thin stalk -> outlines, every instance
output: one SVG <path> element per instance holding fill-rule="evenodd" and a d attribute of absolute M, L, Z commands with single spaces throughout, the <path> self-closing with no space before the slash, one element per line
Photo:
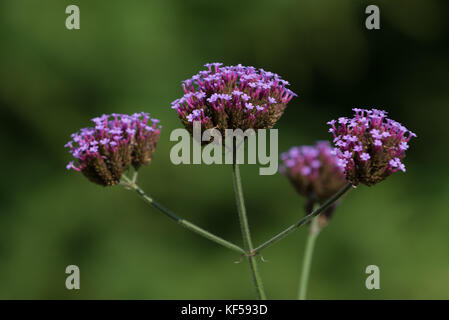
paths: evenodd
<path fill-rule="evenodd" d="M 311 221 L 309 233 L 307 238 L 301 275 L 299 286 L 298 299 L 301 300 L 306 300 L 307 290 L 311 267 L 314 248 L 316 240 L 320 232 L 319 221 L 319 217 L 315 216 Z"/>
<path fill-rule="evenodd" d="M 248 222 L 244 200 L 243 191 L 239 169 L 239 166 L 234 159 L 233 168 L 233 179 L 236 201 L 241 229 L 244 245 L 244 249 L 251 254 L 245 255 L 247 256 L 254 284 L 259 299 L 264 300 L 266 299 L 266 297 L 263 286 L 262 280 L 259 273 L 258 268 L 257 262 L 255 254 L 252 254 L 253 248 Z"/>
<path fill-rule="evenodd" d="M 237 252 L 241 254 L 247 254 L 242 248 L 207 231 L 186 220 L 179 217 L 156 201 L 152 197 L 147 194 L 136 184 L 132 180 L 125 176 L 123 176 L 123 180 L 125 181 L 124 186 L 137 192 L 142 198 L 145 202 L 151 205 L 167 216 L 171 219 L 175 221 L 182 226 L 206 238 L 227 248 Z"/>
<path fill-rule="evenodd" d="M 285 237 L 310 220 L 311 219 L 319 214 L 326 209 L 335 202 L 348 191 L 352 188 L 352 184 L 348 183 L 338 192 L 321 206 L 320 207 L 304 217 L 297 222 L 275 236 L 261 245 L 257 247 L 251 251 L 254 255 L 255 254 L 277 242 Z"/>
<path fill-rule="evenodd" d="M 138 172 L 139 171 L 135 170 L 132 177 L 132 183 L 135 183 L 133 184 L 137 183 Z"/>

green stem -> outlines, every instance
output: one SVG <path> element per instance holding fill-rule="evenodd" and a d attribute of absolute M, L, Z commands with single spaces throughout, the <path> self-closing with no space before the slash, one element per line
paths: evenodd
<path fill-rule="evenodd" d="M 137 182 L 138 172 L 139 171 L 135 170 L 132 177 L 132 183 L 136 184 Z"/>
<path fill-rule="evenodd" d="M 338 192 L 332 197 L 328 200 L 320 207 L 308 215 L 307 215 L 297 222 L 267 241 L 253 250 L 253 254 L 257 254 L 257 253 L 282 239 L 291 233 L 311 219 L 319 214 L 326 209 L 335 202 L 348 191 L 352 188 L 352 184 L 348 183 Z"/>
<path fill-rule="evenodd" d="M 262 280 L 259 273 L 258 268 L 256 257 L 253 253 L 253 246 L 251 238 L 250 233 L 244 200 L 243 191 L 239 169 L 238 164 L 234 160 L 233 167 L 233 180 L 237 206 L 244 245 L 245 251 L 250 253 L 247 256 L 254 284 L 259 299 L 265 300 L 266 296 L 264 290 Z"/>
<path fill-rule="evenodd" d="M 179 217 L 167 209 L 157 202 L 147 194 L 136 184 L 132 180 L 125 176 L 123 176 L 124 183 L 123 184 L 124 186 L 133 190 L 137 192 L 142 198 L 145 202 L 151 205 L 170 218 L 175 221 L 182 226 L 206 238 L 227 248 L 237 252 L 241 254 L 247 254 L 244 250 L 238 246 L 211 233 L 201 228 L 190 222 Z"/>
<path fill-rule="evenodd" d="M 315 243 L 320 231 L 319 222 L 319 217 L 314 217 L 312 220 L 306 244 L 301 275 L 299 286 L 298 299 L 301 300 L 306 300 L 307 289 L 311 266 L 313 254 Z"/>

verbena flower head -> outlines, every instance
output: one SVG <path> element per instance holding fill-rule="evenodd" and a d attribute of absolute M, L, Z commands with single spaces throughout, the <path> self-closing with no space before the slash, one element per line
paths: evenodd
<path fill-rule="evenodd" d="M 280 155 L 282 163 L 280 171 L 288 178 L 299 194 L 304 195 L 307 199 L 306 210 L 307 214 L 311 212 L 315 203 L 323 203 L 340 190 L 347 182 L 343 170 L 337 163 L 339 159 L 332 153 L 333 149 L 328 141 L 319 141 L 313 146 L 304 146 L 294 147 Z M 329 219 L 333 212 L 336 204 L 334 204 L 320 216 L 322 225 Z"/>
<path fill-rule="evenodd" d="M 406 172 L 405 166 L 402 161 L 406 154 L 406 151 L 409 147 L 408 143 L 412 137 L 417 135 L 410 131 L 398 122 L 387 118 L 387 112 L 375 109 L 370 110 L 354 108 L 355 114 L 353 118 L 340 117 L 337 121 L 333 120 L 327 123 L 332 127 L 328 130 L 334 135 L 334 143 L 336 147 L 334 151 L 339 160 L 339 165 L 344 169 L 347 180 L 356 185 L 362 183 L 371 186 L 383 180 L 393 173 L 400 170 Z"/>
<path fill-rule="evenodd" d="M 95 125 L 94 127 L 84 128 L 77 133 L 71 134 L 72 140 L 65 145 L 76 160 L 70 162 L 66 168 L 81 172 L 91 181 L 104 186 L 110 186 L 119 183 L 123 172 L 131 165 L 137 170 L 142 165 L 148 165 L 151 160 L 159 138 L 161 126 L 157 126 L 159 120 L 150 118 L 149 114 L 143 112 L 130 115 L 120 114 L 104 115 L 92 119 Z"/>
<path fill-rule="evenodd" d="M 240 129 L 245 130 L 250 128 L 255 130 L 259 129 L 272 128 L 283 112 L 287 104 L 295 94 L 286 87 L 290 84 L 276 74 L 262 69 L 257 70 L 253 67 L 246 67 L 241 65 L 233 66 L 224 66 L 220 63 L 205 64 L 206 70 L 201 71 L 190 79 L 184 81 L 182 85 L 185 93 L 183 97 L 172 102 L 172 108 L 176 110 L 185 127 L 192 133 L 193 121 L 200 121 L 202 130 L 217 128 L 223 135 L 225 129 Z"/>

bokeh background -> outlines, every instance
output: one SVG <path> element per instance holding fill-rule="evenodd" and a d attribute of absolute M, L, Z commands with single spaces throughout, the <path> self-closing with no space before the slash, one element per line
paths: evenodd
<path fill-rule="evenodd" d="M 281 1 L 60 1 L 4 0 L 0 2 L 0 105 L 1 111 L 0 258 L 0 298 L 7 299 L 247 299 L 255 297 L 247 263 L 235 264 L 239 256 L 179 227 L 140 200 L 137 195 L 119 187 L 103 188 L 88 182 L 82 175 L 64 168 L 71 157 L 63 147 L 72 132 L 89 125 L 89 119 L 104 113 L 145 111 L 162 120 L 163 132 L 152 165 L 140 170 L 140 185 L 174 212 L 227 239 L 241 244 L 230 166 L 174 165 L 169 160 L 169 133 L 181 125 L 169 103 L 182 95 L 181 81 L 196 73 L 207 62 L 251 65 L 275 72 L 291 83 L 291 89 L 298 93 L 278 123 L 280 153 L 293 145 L 311 144 L 320 139 L 329 139 L 326 122 L 341 115 L 350 115 L 352 106 L 386 108 L 391 116 L 418 134 L 406 157 L 407 174 L 398 173 L 372 188 L 361 186 L 346 196 L 328 228 L 323 231 L 317 243 L 309 287 L 310 299 L 449 299 L 449 173 L 447 168 L 449 81 L 449 3 L 443 0 L 375 1 L 327 0 Z M 304 203 L 282 175 L 260 176 L 256 165 L 245 165 L 242 170 L 249 219 L 255 245 L 262 242 L 302 217 Z M 296 295 L 306 232 L 305 227 L 262 253 L 267 262 L 259 265 L 269 299 L 292 299 Z M 81 30 L 70 31 L 65 28 L 65 7 L 76 3 L 81 9 Z M 65 268 L 72 263 L 81 269 L 81 290 L 71 292 L 65 288 Z M 380 5 L 381 30 L 368 31 L 365 27 L 365 7 L 370 4 Z M 381 290 L 365 289 L 365 267 L 371 264 L 379 265 Z"/>

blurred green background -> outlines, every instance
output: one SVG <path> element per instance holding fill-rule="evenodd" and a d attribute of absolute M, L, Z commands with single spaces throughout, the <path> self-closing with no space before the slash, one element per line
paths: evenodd
<path fill-rule="evenodd" d="M 331 223 L 318 238 L 309 288 L 310 299 L 449 299 L 449 174 L 447 164 L 447 120 L 449 116 L 449 2 L 442 0 L 379 1 L 319 0 L 289 1 L 60 1 L 4 0 L 0 2 L 0 65 L 1 155 L 2 179 L 0 197 L 0 298 L 121 299 L 243 299 L 255 298 L 247 263 L 233 264 L 240 256 L 183 229 L 141 201 L 137 195 L 119 187 L 103 188 L 88 182 L 82 175 L 64 169 L 71 157 L 63 147 L 73 132 L 90 124 L 90 119 L 102 113 L 147 111 L 163 122 L 163 132 L 152 165 L 140 170 L 140 185 L 178 215 L 241 245 L 230 166 L 171 165 L 169 132 L 182 126 L 169 103 L 182 95 L 181 81 L 198 72 L 204 63 L 218 61 L 230 65 L 241 63 L 276 72 L 291 83 L 291 89 L 298 94 L 278 123 L 280 153 L 294 145 L 311 144 L 320 139 L 329 139 L 326 122 L 341 115 L 350 115 L 352 107 L 374 107 L 388 109 L 390 116 L 418 134 L 406 157 L 407 174 L 398 173 L 372 188 L 361 186 L 344 198 Z M 260 176 L 256 165 L 242 166 L 243 183 L 254 244 L 260 244 L 301 217 L 304 203 L 282 175 Z M 259 265 L 269 299 L 292 299 L 296 295 L 306 232 L 305 227 L 262 253 L 267 262 Z M 81 267 L 81 290 L 71 292 L 65 288 L 65 267 L 71 263 Z M 81 30 L 70 31 L 65 28 L 65 7 L 77 3 L 81 12 Z M 380 5 L 381 30 L 370 31 L 365 28 L 365 7 L 370 4 Z M 365 268 L 372 263 L 380 267 L 380 290 L 365 289 Z"/>

